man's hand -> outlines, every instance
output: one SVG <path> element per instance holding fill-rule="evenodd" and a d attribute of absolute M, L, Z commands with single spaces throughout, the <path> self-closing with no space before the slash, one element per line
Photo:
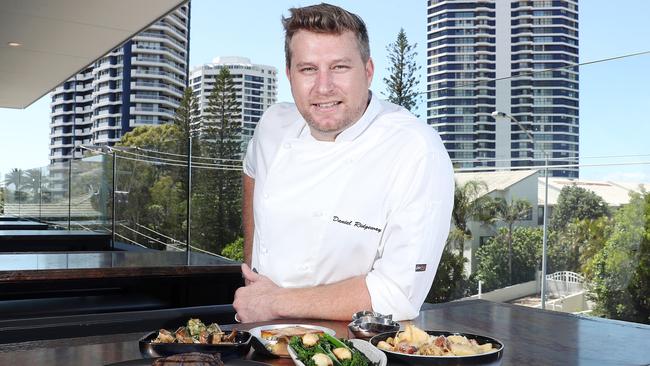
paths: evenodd
<path fill-rule="evenodd" d="M 365 281 L 365 276 L 358 276 L 332 284 L 303 288 L 281 288 L 268 278 L 252 271 L 247 264 L 242 264 L 242 272 L 247 285 L 236 290 L 233 306 L 237 312 L 237 320 L 244 322 L 252 322 L 263 321 L 281 318 L 301 318 L 343 320 L 349 320 L 354 313 L 361 310 L 372 310 L 370 296 Z"/>
<path fill-rule="evenodd" d="M 248 265 L 244 263 L 241 268 L 246 285 L 245 287 L 240 287 L 235 293 L 233 305 L 237 313 L 238 321 L 247 322 L 264 321 L 279 318 L 278 314 L 274 311 L 273 307 L 275 303 L 273 299 L 278 296 L 282 289 L 265 276 L 256 273 L 251 270 Z"/>

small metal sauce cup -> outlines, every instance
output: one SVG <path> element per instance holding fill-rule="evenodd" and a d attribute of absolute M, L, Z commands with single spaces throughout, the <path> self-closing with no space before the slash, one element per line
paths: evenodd
<path fill-rule="evenodd" d="M 356 338 L 366 339 L 385 332 L 397 332 L 400 328 L 400 324 L 397 322 L 392 320 L 392 316 L 385 316 L 377 313 L 369 312 L 362 312 L 366 314 L 361 314 L 361 311 L 353 316 L 353 321 L 348 324 L 348 328 Z"/>

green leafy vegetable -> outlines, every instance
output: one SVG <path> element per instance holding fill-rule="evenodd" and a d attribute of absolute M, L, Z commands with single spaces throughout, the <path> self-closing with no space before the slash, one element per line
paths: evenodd
<path fill-rule="evenodd" d="M 334 366 L 375 366 L 379 363 L 373 363 L 361 352 L 355 348 L 350 341 L 338 339 L 328 334 L 322 334 L 319 341 L 314 347 L 310 347 L 303 345 L 301 337 L 295 336 L 290 339 L 289 345 L 293 350 L 299 360 L 307 366 L 316 366 L 312 358 L 315 353 L 323 353 L 332 359 Z M 352 359 L 338 360 L 331 350 L 337 348 L 347 348 L 352 353 Z"/>

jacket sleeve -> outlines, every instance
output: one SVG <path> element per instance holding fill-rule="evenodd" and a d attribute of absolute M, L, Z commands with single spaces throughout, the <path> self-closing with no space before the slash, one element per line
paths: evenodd
<path fill-rule="evenodd" d="M 416 317 L 431 287 L 446 241 L 450 228 L 454 189 L 453 169 L 447 153 L 438 137 L 435 149 L 410 160 L 401 173 L 397 187 L 404 187 L 392 193 L 396 198 L 394 209 L 389 213 L 377 256 L 372 269 L 366 277 L 366 282 L 371 298 L 373 310 L 385 314 L 392 314 L 395 320 L 412 319 Z"/>
<path fill-rule="evenodd" d="M 257 140 L 255 134 L 248 143 L 244 160 L 243 161 L 243 172 L 248 176 L 255 179 L 256 173 L 256 161 L 255 161 L 257 146 Z"/>

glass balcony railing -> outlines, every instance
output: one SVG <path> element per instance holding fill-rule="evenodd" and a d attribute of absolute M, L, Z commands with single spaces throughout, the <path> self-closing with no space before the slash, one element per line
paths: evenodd
<path fill-rule="evenodd" d="M 103 231 L 110 230 L 110 216 L 106 209 L 109 205 L 110 191 L 110 182 L 105 181 L 104 170 L 104 158 L 100 156 L 79 160 L 74 160 L 70 163 L 62 163 L 50 165 L 45 167 L 22 170 L 15 169 L 4 176 L 4 201 L 3 213 L 7 215 L 44 222 L 58 228 Z"/>
<path fill-rule="evenodd" d="M 603 172 L 613 163 L 601 164 L 598 157 L 584 157 L 581 164 L 550 161 L 548 165 L 501 169 L 458 168 L 456 172 L 456 195 L 463 198 L 454 210 L 465 213 L 455 217 L 439 270 L 449 270 L 450 276 L 438 275 L 426 301 L 441 302 L 469 298 L 478 298 L 573 313 L 644 322 L 636 309 L 646 301 L 638 289 L 646 285 L 643 272 L 647 266 L 647 222 L 650 211 L 650 184 L 625 180 L 626 173 L 615 175 Z M 241 259 L 240 187 L 241 161 L 193 155 L 191 177 L 187 169 L 187 155 L 183 154 L 181 142 L 176 141 L 166 147 L 118 148 L 114 150 L 94 150 L 83 159 L 47 167 L 10 172 L 5 177 L 4 214 L 42 221 L 62 229 L 78 229 L 113 233 L 116 243 L 148 250 L 182 252 L 187 251 Z M 634 167 L 636 172 L 650 173 L 648 165 L 622 162 L 613 165 L 622 172 Z M 229 203 L 218 195 L 217 185 L 234 184 Z M 580 180 L 552 176 L 573 169 L 580 169 Z M 192 197 L 189 214 L 187 197 Z"/>
<path fill-rule="evenodd" d="M 220 256 L 228 244 L 235 243 L 234 258 L 241 259 L 241 230 L 239 204 L 241 172 L 241 161 L 207 158 L 198 154 L 192 156 L 192 186 L 188 187 L 187 155 L 180 154 L 176 147 L 167 151 L 151 150 L 144 147 L 139 149 L 119 148 L 113 150 L 87 149 L 84 159 L 32 169 L 15 169 L 4 176 L 4 203 L 2 208 L 5 215 L 40 221 L 60 229 L 111 232 L 115 242 L 150 250 L 175 251 L 186 251 L 188 234 L 192 238 L 189 250 Z M 232 187 L 230 197 L 235 199 L 227 209 L 231 211 L 227 221 L 232 222 L 227 230 L 223 229 L 218 217 L 209 211 L 214 207 L 214 201 L 220 201 L 213 191 L 210 182 L 222 182 L 226 175 Z M 188 217 L 188 197 L 192 197 L 193 209 Z"/>

